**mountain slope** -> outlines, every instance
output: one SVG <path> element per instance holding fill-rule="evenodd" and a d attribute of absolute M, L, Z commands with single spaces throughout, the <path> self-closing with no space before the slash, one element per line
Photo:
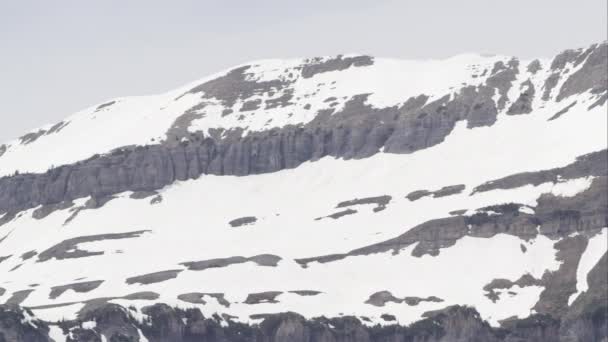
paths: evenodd
<path fill-rule="evenodd" d="M 0 265 L 0 301 L 28 308 L 47 323 L 87 317 L 113 303 L 127 307 L 138 324 L 155 317 L 148 306 L 157 303 L 200 310 L 205 317 L 217 316 L 218 324 L 259 323 L 270 315 L 292 311 L 305 318 L 354 316 L 364 325 L 411 324 L 447 307 L 472 306 L 489 325 L 482 331 L 493 336 L 497 327 L 508 329 L 540 316 L 556 320 L 556 334 L 584 341 L 605 335 L 606 281 L 596 275 L 605 265 L 608 233 L 607 148 L 608 44 L 602 43 L 583 49 L 566 51 L 551 60 L 520 61 L 512 57 L 464 55 L 440 61 L 400 61 L 354 55 L 290 61 L 270 60 L 239 66 L 161 95 L 116 99 L 86 109 L 57 124 L 44 127 L 0 147 Z M 579 337 L 587 318 L 599 310 L 598 334 Z M 460 318 L 471 314 L 450 309 Z M 63 335 L 52 325 L 55 336 Z"/>

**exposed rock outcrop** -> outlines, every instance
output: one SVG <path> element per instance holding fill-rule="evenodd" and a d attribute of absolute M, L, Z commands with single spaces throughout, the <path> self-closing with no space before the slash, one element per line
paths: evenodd
<path fill-rule="evenodd" d="M 354 342 L 463 342 L 467 341 L 500 342 L 532 341 L 539 342 L 563 341 L 594 342 L 607 338 L 606 319 L 606 306 L 600 307 L 583 318 L 575 321 L 562 321 L 546 315 L 534 315 L 525 319 L 511 319 L 504 322 L 502 328 L 494 328 L 484 321 L 473 308 L 453 306 L 441 310 L 425 313 L 426 318 L 407 326 L 395 324 L 384 326 L 366 326 L 359 319 L 352 317 L 306 319 L 294 313 L 260 315 L 261 323 L 249 325 L 233 321 L 227 316 L 204 317 L 198 309 L 180 310 L 160 303 L 143 309 L 144 321 L 136 320 L 134 312 L 114 304 L 107 304 L 84 314 L 76 321 L 65 321 L 58 324 L 65 334 L 71 337 L 67 341 L 101 341 L 102 337 L 108 341 L 141 341 L 141 335 L 151 342 L 193 342 L 197 341 L 216 342 L 327 342 L 349 341 Z M 21 308 L 10 308 L 0 306 L 0 335 L 5 341 L 20 342 L 50 342 L 48 324 L 33 318 Z M 94 322 L 94 326 L 84 326 L 81 322 Z"/>

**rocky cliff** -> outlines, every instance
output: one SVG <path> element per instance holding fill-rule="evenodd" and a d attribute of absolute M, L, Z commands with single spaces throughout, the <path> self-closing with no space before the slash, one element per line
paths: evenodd
<path fill-rule="evenodd" d="M 564 52 L 552 58 L 525 61 L 514 57 L 466 55 L 439 61 L 399 61 L 358 55 L 254 62 L 227 70 L 161 95 L 112 99 L 0 145 L 0 304 L 0 341 L 250 341 L 262 342 L 532 341 L 608 341 L 608 152 L 607 148 L 608 44 L 603 43 Z"/>

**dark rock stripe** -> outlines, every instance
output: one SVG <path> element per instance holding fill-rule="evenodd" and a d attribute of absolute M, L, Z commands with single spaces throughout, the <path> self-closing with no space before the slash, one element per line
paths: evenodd
<path fill-rule="evenodd" d="M 282 292 L 280 291 L 269 291 L 267 292 L 253 293 L 249 294 L 244 302 L 246 304 L 251 304 L 249 305 L 264 303 L 276 303 L 280 302 L 275 298 L 282 294 Z"/>
<path fill-rule="evenodd" d="M 593 235 L 608 224 L 608 176 L 594 178 L 590 188 L 572 197 L 564 197 L 545 194 L 540 197 L 534 214 L 526 214 L 518 210 L 525 205 L 513 203 L 480 208 L 477 213 L 469 216 L 454 216 L 428 221 L 410 229 L 405 233 L 395 238 L 340 254 L 335 254 L 294 260 L 304 268 L 311 262 L 327 263 L 353 256 L 390 252 L 395 254 L 416 242 L 412 255 L 418 257 L 427 254 L 434 256 L 439 254 L 440 249 L 454 245 L 458 239 L 467 236 L 490 238 L 500 233 L 513 235 L 528 240 L 540 234 L 556 239 L 563 238 L 575 232 L 583 233 L 589 236 Z"/>
<path fill-rule="evenodd" d="M 130 285 L 133 284 L 139 284 L 144 285 L 161 282 L 172 279 L 176 278 L 183 270 L 178 269 L 174 270 L 169 270 L 151 273 L 132 277 L 126 279 L 126 283 Z"/>
<path fill-rule="evenodd" d="M 566 180 L 589 176 L 604 176 L 608 174 L 608 150 L 603 150 L 577 157 L 574 162 L 566 166 L 553 169 L 520 173 L 484 183 L 474 188 L 472 194 L 499 189 L 511 189 L 529 185 L 537 186 L 543 183 L 550 182 L 557 182 L 560 180 Z"/>
<path fill-rule="evenodd" d="M 253 216 L 245 216 L 247 217 L 242 217 L 229 221 L 229 225 L 232 227 L 240 227 L 240 226 L 253 224 L 257 222 L 257 218 Z"/>
<path fill-rule="evenodd" d="M 355 96 L 348 101 L 342 111 L 335 113 L 331 110 L 320 112 L 314 120 L 306 125 L 290 126 L 251 133 L 243 137 L 240 129 L 225 132 L 218 130 L 205 137 L 200 133 L 191 133 L 184 137 L 177 136 L 161 144 L 121 148 L 102 156 L 95 156 L 75 164 L 60 166 L 41 174 L 20 174 L 0 178 L 0 213 L 16 212 L 41 205 L 49 205 L 89 196 L 102 198 L 126 191 L 155 191 L 177 180 L 194 179 L 203 174 L 226 175 L 245 175 L 265 173 L 296 167 L 304 162 L 317 160 L 326 156 L 348 159 L 369 157 L 379 152 L 382 147 L 387 153 L 411 153 L 443 142 L 458 121 L 467 120 L 469 127 L 492 125 L 496 119 L 496 109 L 492 98 L 494 90 L 490 87 L 466 87 L 452 100 L 447 96 L 425 105 L 426 96 L 409 99 L 401 108 L 394 107 L 377 109 L 365 104 L 367 95 Z"/>
<path fill-rule="evenodd" d="M 449 196 L 461 193 L 465 188 L 464 184 L 445 186 L 440 189 L 435 191 L 421 190 L 417 190 L 410 193 L 405 197 L 411 201 L 415 201 L 421 198 L 429 196 L 433 196 L 433 198 L 437 198 Z"/>
<path fill-rule="evenodd" d="M 12 293 L 11 297 L 8 298 L 4 304 L 7 305 L 18 305 L 25 301 L 30 294 L 35 290 L 31 289 L 28 289 L 26 290 L 17 291 L 13 293 Z"/>
<path fill-rule="evenodd" d="M 211 268 L 217 268 L 226 267 L 231 265 L 244 263 L 249 261 L 254 262 L 260 266 L 269 266 L 274 267 L 278 265 L 278 262 L 283 259 L 279 256 L 267 254 L 263 254 L 247 258 L 240 256 L 236 256 L 225 258 L 221 258 L 199 261 L 180 263 L 192 271 L 200 271 L 205 270 Z"/>
<path fill-rule="evenodd" d="M 387 204 L 391 201 L 392 197 L 388 195 L 382 195 L 384 196 L 371 197 L 358 199 L 358 198 L 351 200 L 341 202 L 337 204 L 336 208 L 344 208 L 357 205 L 375 204 L 376 205 L 373 209 L 374 212 L 378 212 L 384 210 Z"/>
<path fill-rule="evenodd" d="M 99 287 L 103 282 L 103 280 L 97 280 L 95 281 L 91 281 L 76 283 L 69 284 L 57 286 L 52 287 L 49 296 L 50 299 L 55 299 L 62 295 L 66 290 L 72 290 L 78 293 L 84 293 L 89 292 Z"/>
<path fill-rule="evenodd" d="M 167 140 L 155 145 L 122 147 L 102 156 L 97 155 L 78 163 L 61 166 L 40 174 L 17 174 L 0 178 L 0 213 L 14 213 L 41 205 L 50 205 L 90 196 L 102 198 L 126 191 L 155 191 L 177 180 L 195 179 L 203 174 L 244 176 L 294 168 L 307 161 L 314 161 L 327 156 L 348 159 L 369 157 L 382 150 L 388 153 L 411 153 L 442 143 L 459 121 L 466 120 L 468 128 L 493 125 L 498 111 L 506 106 L 506 96 L 519 69 L 519 62 L 515 59 L 506 63 L 498 62 L 484 86 L 464 86 L 452 99 L 447 95 L 428 104 L 428 96 L 421 95 L 408 99 L 401 107 L 373 108 L 366 103 L 368 93 L 352 96 L 339 113 L 330 108 L 319 111 L 315 119 L 305 125 L 291 125 L 243 135 L 243 129 L 238 128 L 227 131 L 215 129 L 206 134 L 201 132 L 191 133 L 187 129 L 192 120 L 204 114 L 204 103 L 212 99 L 230 108 L 239 100 L 246 100 L 255 95 L 264 93 L 289 94 L 291 81 L 287 80 L 257 81 L 249 77 L 250 65 L 234 69 L 223 76 L 193 88 L 189 93 L 200 95 L 202 102 L 179 118 L 167 134 Z M 607 45 L 603 43 L 587 51 L 564 52 L 551 63 L 555 77 L 546 80 L 543 99 L 556 84 L 562 70 L 568 62 L 583 63 L 582 68 L 569 77 L 560 91 L 559 98 L 589 90 L 601 96 L 606 92 L 607 71 L 604 63 Z M 367 65 L 366 57 L 349 57 L 337 62 L 314 64 L 317 71 L 304 72 L 313 74 L 321 70 L 339 70 L 345 62 L 347 66 Z M 512 113 L 527 112 L 531 93 L 527 93 L 526 99 L 517 100 Z M 492 100 L 496 91 L 500 96 L 497 104 Z"/>
<path fill-rule="evenodd" d="M 392 295 L 392 293 L 388 291 L 380 291 L 372 294 L 365 302 L 367 304 L 382 307 L 386 305 L 386 303 L 391 302 L 398 303 L 396 304 L 404 303 L 410 306 L 415 306 L 422 302 L 443 302 L 443 299 L 434 296 L 430 296 L 425 298 L 409 296 L 402 298 L 398 298 Z"/>
<path fill-rule="evenodd" d="M 133 238 L 136 238 L 149 231 L 147 230 L 140 230 L 131 232 L 85 236 L 78 237 L 65 240 L 57 244 L 42 252 L 38 256 L 38 262 L 43 262 L 54 258 L 58 260 L 73 258 L 80 258 L 105 254 L 103 251 L 89 251 L 78 249 L 78 245 L 82 243 L 109 240 Z"/>
<path fill-rule="evenodd" d="M 169 341 L 178 342 L 204 341 L 211 342 L 258 342 L 262 341 L 283 342 L 331 342 L 338 341 L 361 342 L 428 342 L 467 341 L 502 342 L 529 341 L 535 342 L 562 341 L 595 342 L 608 338 L 608 311 L 605 303 L 599 303 L 597 308 L 588 310 L 575 318 L 561 319 L 546 315 L 536 314 L 524 319 L 512 319 L 504 322 L 501 328 L 493 328 L 483 320 L 474 308 L 454 306 L 426 313 L 423 319 L 410 325 L 366 326 L 359 319 L 349 316 L 333 318 L 322 317 L 307 319 L 295 313 L 285 313 L 257 315 L 251 318 L 263 320 L 259 324 L 247 325 L 230 320 L 230 316 L 224 316 L 224 322 L 219 315 L 205 318 L 198 309 L 183 310 L 162 304 L 156 304 L 142 310 L 150 318 L 140 324 L 128 310 L 116 304 L 104 304 L 86 312 L 78 320 L 61 322 L 60 326 L 78 341 L 98 341 L 101 334 L 109 341 L 139 341 L 139 330 L 151 342 Z M 9 308 L 0 306 L 0 320 L 5 323 L 0 327 L 0 332 L 15 342 L 48 342 L 48 327 L 46 323 L 36 320 L 33 325 L 25 322 L 22 308 Z M 96 327 L 90 330 L 80 328 L 83 321 L 96 321 Z M 394 321 L 395 317 L 389 314 L 384 314 L 385 319 Z"/>
<path fill-rule="evenodd" d="M 226 300 L 223 293 L 207 293 L 193 292 L 191 293 L 187 293 L 178 295 L 178 299 L 189 303 L 198 304 L 205 304 L 207 303 L 203 298 L 207 296 L 214 298 L 218 301 L 219 304 L 225 307 L 230 307 L 230 302 Z"/>
<path fill-rule="evenodd" d="M 577 104 L 577 101 L 573 101 L 573 102 L 559 111 L 550 118 L 547 120 L 550 121 L 554 120 L 560 117 L 564 114 L 568 112 L 570 108 L 571 108 Z"/>

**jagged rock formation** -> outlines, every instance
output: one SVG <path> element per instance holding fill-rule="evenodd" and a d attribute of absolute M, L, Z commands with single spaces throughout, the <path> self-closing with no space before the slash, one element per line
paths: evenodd
<path fill-rule="evenodd" d="M 346 317 L 329 319 L 324 317 L 308 320 L 295 313 L 266 315 L 259 324 L 251 325 L 234 322 L 222 324 L 219 317 L 204 317 L 198 309 L 181 310 L 158 304 L 146 308 L 144 321 L 138 321 L 129 310 L 113 304 L 108 304 L 88 313 L 78 321 L 64 321 L 55 326 L 56 333 L 68 336 L 67 341 L 89 342 L 106 341 L 140 341 L 144 338 L 151 342 L 192 342 L 196 341 L 219 342 L 239 341 L 246 342 L 325 342 L 348 341 L 356 342 L 413 341 L 430 342 L 479 341 L 490 342 L 507 341 L 511 342 L 520 341 L 546 342 L 559 341 L 598 341 L 607 335 L 608 327 L 605 323 L 608 313 L 605 306 L 581 317 L 575 321 L 561 322 L 544 315 L 537 315 L 521 320 L 509 320 L 502 328 L 496 329 L 484 322 L 473 308 L 454 306 L 442 310 L 426 313 L 427 318 L 408 326 L 391 325 L 385 326 L 367 326 L 355 317 Z M 0 337 L 7 341 L 22 342 L 50 341 L 48 324 L 30 317 L 28 322 L 22 321 L 31 314 L 16 308 L 9 309 L 0 307 L 0 319 L 3 323 L 0 332 Z"/>
<path fill-rule="evenodd" d="M 106 155 L 94 156 L 77 164 L 60 166 L 42 174 L 23 174 L 0 179 L 0 212 L 12 212 L 44 205 L 54 204 L 88 196 L 103 197 L 126 191 L 153 191 L 179 180 L 194 179 L 203 174 L 243 176 L 294 168 L 304 162 L 328 156 L 347 159 L 368 157 L 382 150 L 389 153 L 411 153 L 441 143 L 450 133 L 458 121 L 466 120 L 469 128 L 493 125 L 498 111 L 502 109 L 518 68 L 517 59 L 507 63 L 497 62 L 484 85 L 463 87 L 453 98 L 448 95 L 428 103 L 428 96 L 422 95 L 408 99 L 400 106 L 377 109 L 365 103 L 369 94 L 354 95 L 339 112 L 332 109 L 321 110 L 312 121 L 303 125 L 289 125 L 244 135 L 243 129 L 220 130 L 206 134 L 188 131 L 186 126 L 174 133 L 184 119 L 180 116 L 169 131 L 165 142 L 157 145 L 119 148 Z M 569 61 L 575 67 L 584 60 L 582 66 L 565 81 L 557 96 L 557 100 L 589 90 L 601 96 L 593 105 L 606 103 L 606 60 L 608 44 L 593 46 L 581 53 L 569 51 L 557 56 L 551 66 L 554 75 L 559 75 Z M 210 81 L 192 89 L 190 93 L 204 92 L 204 98 L 216 98 L 226 105 L 233 105 L 237 99 L 251 97 L 255 92 L 287 87 L 279 81 L 271 84 L 248 81 L 245 72 L 249 67 L 233 69 L 227 76 Z M 525 89 L 509 110 L 509 114 L 527 114 L 534 94 L 533 86 L 528 79 L 524 84 Z M 496 90 L 501 96 L 496 104 L 492 98 Z M 552 83 L 547 79 L 544 90 L 550 92 Z M 350 64 L 331 64 L 337 70 Z M 21 138 L 29 144 L 37 139 Z"/>
<path fill-rule="evenodd" d="M 608 152 L 607 148 L 608 46 L 605 42 L 582 49 L 566 51 L 549 60 L 523 61 L 513 57 L 464 55 L 441 61 L 398 61 L 366 56 L 344 56 L 284 61 L 270 60 L 242 65 L 169 92 L 149 97 L 112 99 L 0 145 L 0 305 L 0 341 L 219 341 L 293 342 L 602 341 L 608 340 L 608 251 Z"/>

